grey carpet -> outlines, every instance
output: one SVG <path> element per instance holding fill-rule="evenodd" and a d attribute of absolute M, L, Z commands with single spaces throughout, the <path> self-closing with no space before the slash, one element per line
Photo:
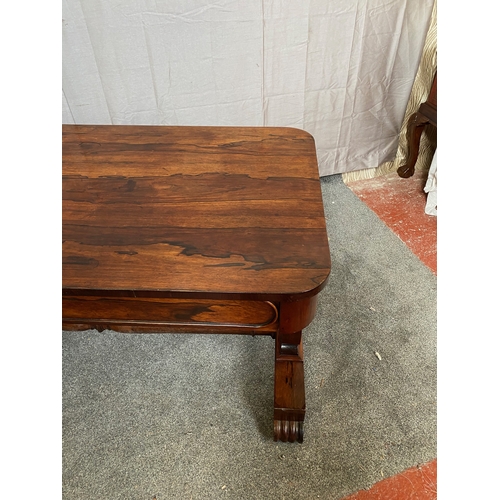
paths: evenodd
<path fill-rule="evenodd" d="M 316 318 L 304 332 L 305 371 L 307 409 L 304 444 L 274 443 L 272 436 L 273 382 L 273 340 L 269 337 L 198 335 L 125 335 L 109 331 L 63 332 L 63 496 L 64 500 L 121 499 L 147 500 L 228 498 L 235 499 L 338 499 L 412 466 L 436 458 L 436 277 L 343 183 L 340 175 L 321 179 L 332 255 L 332 272 L 328 285 L 320 295 Z"/>

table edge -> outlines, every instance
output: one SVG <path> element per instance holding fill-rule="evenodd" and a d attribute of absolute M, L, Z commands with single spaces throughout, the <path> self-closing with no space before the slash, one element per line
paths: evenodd
<path fill-rule="evenodd" d="M 110 297 L 160 298 L 187 299 L 239 300 L 260 301 L 288 302 L 299 300 L 315 296 L 327 285 L 330 274 L 330 270 L 326 277 L 320 284 L 313 288 L 300 292 L 267 293 L 249 292 L 221 292 L 199 291 L 163 290 L 148 290 L 110 289 L 102 289 L 67 287 L 62 288 L 62 297 L 79 296 Z"/>

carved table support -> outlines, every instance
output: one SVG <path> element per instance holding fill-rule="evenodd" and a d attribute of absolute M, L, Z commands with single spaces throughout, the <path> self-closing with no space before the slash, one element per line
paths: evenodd
<path fill-rule="evenodd" d="M 409 152 L 406 164 L 399 167 L 397 171 L 399 176 L 405 178 L 411 177 L 414 173 L 414 169 L 418 156 L 421 135 L 426 125 L 430 123 L 430 119 L 420 112 L 416 112 L 410 117 L 407 130 L 407 137 Z"/>
<path fill-rule="evenodd" d="M 289 353 L 290 344 L 283 344 L 285 335 L 277 334 L 276 340 L 275 379 L 274 408 L 274 441 L 281 440 L 287 442 L 303 442 L 303 425 L 305 414 L 305 393 L 302 342 L 294 346 L 295 353 Z M 302 332 L 297 332 L 295 338 L 300 338 Z"/>
<path fill-rule="evenodd" d="M 425 127 L 429 124 L 437 127 L 437 72 L 436 72 L 427 101 L 421 104 L 417 112 L 410 116 L 407 128 L 408 156 L 406 163 L 397 169 L 398 175 L 403 178 L 409 178 L 414 174 L 416 161 L 418 157 L 421 135 Z"/>
<path fill-rule="evenodd" d="M 274 407 L 274 440 L 288 442 L 303 442 L 305 410 L 306 412 L 302 336 L 302 329 L 312 321 L 316 308 L 317 296 L 294 302 L 283 302 L 280 306 L 280 323 L 276 338 L 275 366 Z"/>

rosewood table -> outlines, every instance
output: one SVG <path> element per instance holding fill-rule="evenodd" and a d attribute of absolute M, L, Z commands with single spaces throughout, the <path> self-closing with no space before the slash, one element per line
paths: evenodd
<path fill-rule="evenodd" d="M 325 286 L 331 265 L 314 141 L 309 133 L 293 128 L 258 128 L 147 126 L 94 126 L 64 125 L 63 129 L 62 324 L 64 330 L 107 329 L 127 333 L 157 333 L 170 332 L 268 335 L 275 338 L 274 440 L 302 442 L 305 407 L 302 331 L 314 318 L 318 293 Z"/>

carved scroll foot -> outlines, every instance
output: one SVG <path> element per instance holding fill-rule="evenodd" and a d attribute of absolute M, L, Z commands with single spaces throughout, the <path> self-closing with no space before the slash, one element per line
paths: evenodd
<path fill-rule="evenodd" d="M 304 430 L 303 421 L 289 420 L 274 420 L 274 441 L 293 442 L 297 442 L 302 443 L 303 441 Z"/>

